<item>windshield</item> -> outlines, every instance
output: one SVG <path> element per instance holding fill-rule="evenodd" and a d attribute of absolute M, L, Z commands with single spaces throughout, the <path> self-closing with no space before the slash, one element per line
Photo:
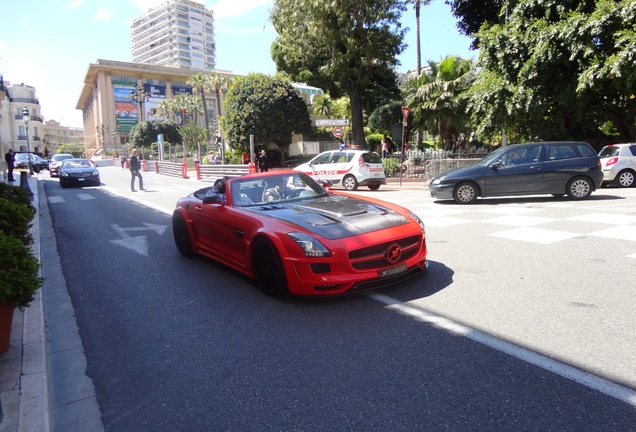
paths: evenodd
<path fill-rule="evenodd" d="M 286 172 L 279 175 L 270 175 L 259 178 L 251 178 L 247 179 L 237 178 L 231 180 L 230 185 L 233 205 L 241 207 L 247 206 L 294 201 L 307 199 L 329 194 L 328 192 L 310 177 L 303 173 L 297 172 L 292 173 Z"/>
<path fill-rule="evenodd" d="M 481 159 L 476 165 L 477 166 L 485 166 L 489 165 L 500 157 L 503 152 L 505 152 L 508 147 L 502 147 L 488 154 Z"/>

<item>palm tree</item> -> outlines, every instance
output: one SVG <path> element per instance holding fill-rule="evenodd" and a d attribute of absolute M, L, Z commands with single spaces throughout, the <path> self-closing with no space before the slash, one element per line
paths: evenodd
<path fill-rule="evenodd" d="M 429 62 L 430 71 L 416 78 L 416 82 L 410 83 L 411 89 L 406 98 L 408 106 L 420 116 L 424 126 L 431 130 L 438 129 L 446 148 L 452 147 L 454 133 L 464 126 L 467 120 L 466 107 L 466 101 L 462 94 L 469 88 L 475 76 L 475 69 L 473 61 L 454 56 L 448 56 L 439 63 Z"/>
<path fill-rule="evenodd" d="M 330 119 L 334 109 L 334 105 L 332 100 L 329 95 L 320 95 L 316 96 L 313 102 L 312 107 L 313 113 L 318 115 L 325 116 Z"/>
<path fill-rule="evenodd" d="M 216 95 L 217 109 L 217 118 L 216 120 L 217 130 L 221 131 L 220 130 L 221 123 L 220 120 L 222 106 L 221 103 L 221 93 L 227 91 L 231 87 L 233 79 L 229 76 L 220 74 L 211 74 L 210 77 L 210 86 L 214 91 Z M 221 161 L 225 160 L 224 151 L 224 146 L 221 146 Z"/>
<path fill-rule="evenodd" d="M 207 104 L 205 96 L 206 90 L 210 90 L 211 76 L 209 75 L 205 75 L 201 73 L 197 73 L 197 74 L 191 77 L 186 81 L 194 87 L 199 94 L 201 102 L 201 106 L 203 111 L 205 124 L 205 132 L 206 142 L 208 146 L 210 141 L 209 122 Z"/>
<path fill-rule="evenodd" d="M 172 100 L 164 99 L 157 104 L 156 108 L 158 112 L 159 116 L 165 120 L 168 119 L 172 119 L 174 116 L 174 104 Z"/>

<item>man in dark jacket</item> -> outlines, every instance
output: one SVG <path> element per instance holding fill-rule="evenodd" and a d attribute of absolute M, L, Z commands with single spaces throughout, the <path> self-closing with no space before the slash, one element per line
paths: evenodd
<path fill-rule="evenodd" d="M 5 154 L 5 160 L 7 164 L 8 172 L 8 181 L 15 181 L 13 174 L 15 160 L 14 159 L 14 154 L 12 149 L 8 149 L 10 150 Z"/>
<path fill-rule="evenodd" d="M 129 163 L 129 167 L 131 174 L 131 191 L 136 193 L 135 186 L 135 177 L 138 177 L 139 181 L 139 190 L 145 190 L 143 187 L 143 178 L 141 174 L 141 165 L 137 153 L 137 149 L 133 149 L 130 158 Z"/>
<path fill-rule="evenodd" d="M 269 170 L 270 166 L 270 161 L 268 156 L 267 155 L 266 150 L 261 150 L 261 154 L 258 158 L 258 166 L 259 172 L 266 172 Z"/>

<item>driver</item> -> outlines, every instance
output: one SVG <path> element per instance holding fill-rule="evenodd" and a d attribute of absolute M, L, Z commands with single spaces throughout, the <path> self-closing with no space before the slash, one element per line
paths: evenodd
<path fill-rule="evenodd" d="M 277 178 L 273 178 L 271 182 L 272 186 L 265 191 L 263 195 L 264 201 L 267 202 L 277 200 L 281 200 L 289 198 L 291 190 L 288 189 L 287 185 L 288 181 L 288 177 L 281 177 Z"/>

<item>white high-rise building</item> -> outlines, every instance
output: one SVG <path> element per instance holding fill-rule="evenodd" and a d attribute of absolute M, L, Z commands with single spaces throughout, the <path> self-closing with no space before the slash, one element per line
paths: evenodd
<path fill-rule="evenodd" d="M 190 0 L 170 0 L 166 3 L 150 10 L 132 23 L 131 30 L 133 57 L 133 62 L 205 71 L 211 71 L 215 69 L 215 48 L 213 11 L 206 9 L 204 5 Z"/>

